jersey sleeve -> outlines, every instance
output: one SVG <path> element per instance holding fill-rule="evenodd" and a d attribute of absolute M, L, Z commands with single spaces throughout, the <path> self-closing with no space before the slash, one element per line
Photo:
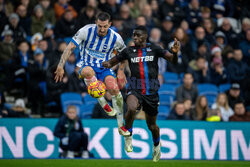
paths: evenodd
<path fill-rule="evenodd" d="M 165 55 L 165 54 L 169 51 L 165 50 L 158 45 L 152 44 L 153 46 L 154 51 L 156 52 L 156 56 L 159 57 L 164 57 Z"/>
<path fill-rule="evenodd" d="M 126 47 L 126 45 L 125 45 L 123 40 L 121 36 L 117 33 L 116 36 L 117 34 L 117 39 L 115 45 L 114 44 L 114 49 L 118 51 L 119 52 L 117 53 L 122 52 L 122 49 L 123 51 Z"/>
<path fill-rule="evenodd" d="M 123 52 L 118 53 L 117 56 L 116 56 L 119 61 L 120 62 L 124 60 L 127 60 L 128 58 L 128 48 L 126 48 L 121 51 Z"/>
<path fill-rule="evenodd" d="M 82 41 L 86 40 L 86 38 L 88 31 L 88 27 L 90 26 L 85 26 L 80 29 L 78 31 L 72 38 L 71 42 L 73 42 L 76 46 L 80 46 L 79 45 Z"/>

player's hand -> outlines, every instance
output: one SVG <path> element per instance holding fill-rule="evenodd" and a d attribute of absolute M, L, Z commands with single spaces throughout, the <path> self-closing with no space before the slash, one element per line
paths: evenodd
<path fill-rule="evenodd" d="M 123 89 L 127 83 L 126 77 L 123 71 L 119 70 L 118 69 L 117 76 L 117 81 L 119 88 L 119 89 Z"/>
<path fill-rule="evenodd" d="M 64 71 L 63 67 L 59 66 L 57 66 L 57 68 L 55 72 L 55 78 L 54 78 L 57 84 L 58 80 L 59 81 L 61 82 L 63 78 L 64 72 Z"/>
<path fill-rule="evenodd" d="M 174 42 L 174 44 L 172 48 L 171 49 L 172 52 L 176 54 L 179 52 L 180 48 L 180 43 L 175 37 Z"/>
<path fill-rule="evenodd" d="M 105 68 L 111 68 L 111 64 L 107 61 L 103 61 L 105 62 L 102 62 L 102 66 Z"/>

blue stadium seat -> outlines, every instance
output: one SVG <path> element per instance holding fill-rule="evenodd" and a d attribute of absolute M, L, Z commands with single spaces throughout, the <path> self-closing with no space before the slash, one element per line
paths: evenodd
<path fill-rule="evenodd" d="M 160 86 L 159 92 L 160 104 L 162 105 L 166 105 L 170 106 L 174 100 L 175 98 L 175 86 L 172 85 L 174 84 L 164 84 Z"/>
<path fill-rule="evenodd" d="M 159 94 L 171 92 L 175 93 L 175 90 L 177 86 L 180 86 L 176 84 L 162 84 L 158 92 L 159 92 Z"/>
<path fill-rule="evenodd" d="M 88 94 L 84 97 L 84 103 L 87 105 L 92 104 L 96 104 L 98 102 L 97 99 L 92 97 Z"/>
<path fill-rule="evenodd" d="M 223 84 L 219 85 L 219 92 L 222 92 L 220 93 L 225 92 L 230 89 L 231 85 L 230 83 L 225 83 L 227 84 Z"/>
<path fill-rule="evenodd" d="M 170 111 L 170 107 L 168 106 L 160 105 L 158 109 L 159 112 L 157 116 L 157 119 L 162 120 L 166 120 L 167 116 L 168 116 Z"/>
<path fill-rule="evenodd" d="M 175 84 L 179 84 L 180 82 L 180 81 L 179 77 L 177 73 L 169 72 L 165 72 L 163 75 L 165 83 Z"/>
<path fill-rule="evenodd" d="M 218 87 L 216 85 L 212 84 L 198 84 L 197 88 L 198 86 L 199 95 L 205 95 L 207 98 L 209 107 L 211 107 L 211 106 L 216 100 L 216 99 L 218 92 Z"/>
<path fill-rule="evenodd" d="M 60 99 L 61 97 L 61 103 L 62 109 L 64 113 L 66 112 L 68 104 L 69 105 L 75 105 L 77 108 L 77 112 L 79 116 L 80 111 L 80 107 L 83 103 L 81 95 L 78 93 L 70 92 L 66 92 L 68 93 L 62 93 Z"/>
<path fill-rule="evenodd" d="M 92 115 L 93 107 L 94 109 L 95 104 L 83 104 L 82 106 L 81 104 L 80 111 L 80 115 L 79 113 L 80 118 L 85 119 L 90 119 Z"/>
<path fill-rule="evenodd" d="M 199 84 L 197 85 L 199 93 L 199 94 L 203 93 L 206 92 L 204 93 L 209 92 L 214 92 L 218 93 L 218 89 L 216 85 L 212 84 Z"/>

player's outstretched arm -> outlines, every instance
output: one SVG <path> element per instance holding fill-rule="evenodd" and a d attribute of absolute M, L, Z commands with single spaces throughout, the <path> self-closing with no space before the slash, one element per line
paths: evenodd
<path fill-rule="evenodd" d="M 178 58 L 178 53 L 180 49 L 180 43 L 175 37 L 174 42 L 174 44 L 172 48 L 171 49 L 172 53 L 167 52 L 164 57 L 164 58 L 174 64 L 177 64 Z"/>
<path fill-rule="evenodd" d="M 102 62 L 103 67 L 108 68 L 110 68 L 118 64 L 119 62 L 119 61 L 116 56 L 111 59 L 107 61 Z"/>
<path fill-rule="evenodd" d="M 67 46 L 62 55 L 60 59 L 59 63 L 55 72 L 55 78 L 54 78 L 56 82 L 61 81 L 62 81 L 64 73 L 64 66 L 67 60 L 76 47 L 76 45 L 72 42 L 70 42 Z"/>

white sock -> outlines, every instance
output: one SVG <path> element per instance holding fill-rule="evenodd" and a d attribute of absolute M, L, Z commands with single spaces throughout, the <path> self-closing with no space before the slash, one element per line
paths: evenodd
<path fill-rule="evenodd" d="M 112 96 L 112 100 L 113 108 L 116 112 L 117 113 L 116 115 L 118 127 L 122 127 L 124 125 L 123 120 L 123 98 L 121 92 L 119 92 L 119 94 L 115 96 Z"/>
<path fill-rule="evenodd" d="M 103 97 L 105 96 L 98 98 L 97 99 L 102 108 L 107 104 L 108 104 L 105 98 Z"/>

